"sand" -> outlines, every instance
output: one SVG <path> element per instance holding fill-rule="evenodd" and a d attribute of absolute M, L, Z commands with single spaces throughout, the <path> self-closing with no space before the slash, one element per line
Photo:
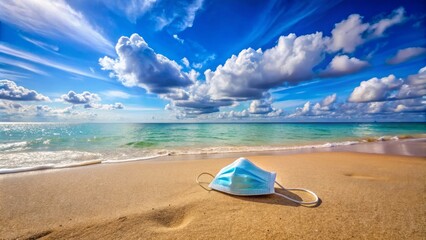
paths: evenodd
<path fill-rule="evenodd" d="M 177 161 L 150 161 L 115 164 L 105 164 L 75 168 L 0 175 L 0 239 L 157 239 L 349 239 L 426 239 L 426 158 L 363 153 L 329 152 L 277 156 L 257 156 L 248 158 L 263 169 L 277 172 L 277 180 L 286 187 L 303 187 L 316 192 L 322 201 L 317 207 L 303 207 L 275 195 L 255 197 L 235 197 L 214 191 L 208 192 L 195 183 L 195 177 L 201 172 L 206 171 L 214 174 L 236 158 Z M 288 193 L 309 200 L 306 195 L 299 192 Z M 206 175 L 202 180 L 210 181 Z"/>

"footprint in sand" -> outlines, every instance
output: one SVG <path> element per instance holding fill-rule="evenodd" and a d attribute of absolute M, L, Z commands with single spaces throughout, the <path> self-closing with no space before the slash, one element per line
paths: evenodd
<path fill-rule="evenodd" d="M 38 233 L 35 234 L 27 237 L 23 239 L 31 240 L 34 240 L 42 238 L 52 233 L 52 231 L 48 230 L 50 231 L 45 231 Z"/>
<path fill-rule="evenodd" d="M 365 175 L 359 174 L 349 173 L 345 173 L 344 176 L 346 176 L 357 179 L 375 180 L 386 180 L 382 177 L 378 177 Z"/>
<path fill-rule="evenodd" d="M 189 224 L 192 220 L 192 216 L 189 215 L 189 210 L 191 209 L 187 206 L 183 206 L 185 207 L 168 207 L 161 209 L 155 209 L 149 214 L 148 219 L 157 224 L 167 229 L 179 229 L 183 228 Z"/>

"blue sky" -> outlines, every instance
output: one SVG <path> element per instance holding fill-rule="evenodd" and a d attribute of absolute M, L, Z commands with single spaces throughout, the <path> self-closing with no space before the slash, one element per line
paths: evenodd
<path fill-rule="evenodd" d="M 426 8 L 422 1 L 286 1 L 223 1 L 193 0 L 189 1 L 149 0 L 116 1 L 110 0 L 86 1 L 82 0 L 0 1 L 0 121 L 86 121 L 117 122 L 283 121 L 426 121 Z"/>

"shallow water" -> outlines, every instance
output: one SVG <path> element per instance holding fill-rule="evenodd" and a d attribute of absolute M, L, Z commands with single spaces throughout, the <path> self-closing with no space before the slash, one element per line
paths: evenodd
<path fill-rule="evenodd" d="M 42 166 L 54 167 L 91 162 L 111 162 L 154 158 L 159 156 L 172 155 L 258 151 L 264 151 L 311 148 L 325 148 L 343 145 L 349 145 L 367 141 L 389 140 L 396 136 L 426 134 L 426 124 L 422 123 L 251 123 L 215 124 L 205 123 L 171 124 L 162 123 L 155 124 L 103 123 L 69 124 L 65 123 L 1 123 L 0 128 L 0 169 Z"/>

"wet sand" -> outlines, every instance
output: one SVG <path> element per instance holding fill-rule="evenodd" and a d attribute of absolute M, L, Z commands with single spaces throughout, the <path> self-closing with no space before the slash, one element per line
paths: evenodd
<path fill-rule="evenodd" d="M 292 238 L 301 239 L 426 239 L 426 162 L 424 157 L 413 157 L 377 154 L 339 152 L 319 152 L 293 155 L 254 156 L 248 158 L 263 169 L 277 172 L 277 181 L 286 187 L 301 187 L 309 189 L 317 193 L 322 201 L 315 207 L 302 207 L 276 195 L 252 197 L 236 197 L 214 191 L 209 192 L 200 187 L 195 181 L 196 175 L 205 171 L 215 174 L 223 167 L 232 162 L 236 158 L 193 160 L 149 161 L 114 164 L 103 164 L 83 167 L 0 175 L 0 239 L 30 238 L 57 239 L 274 239 Z M 300 192 L 276 191 L 302 199 L 309 200 L 308 196 Z M 201 180 L 208 182 L 210 178 L 206 176 Z"/>

